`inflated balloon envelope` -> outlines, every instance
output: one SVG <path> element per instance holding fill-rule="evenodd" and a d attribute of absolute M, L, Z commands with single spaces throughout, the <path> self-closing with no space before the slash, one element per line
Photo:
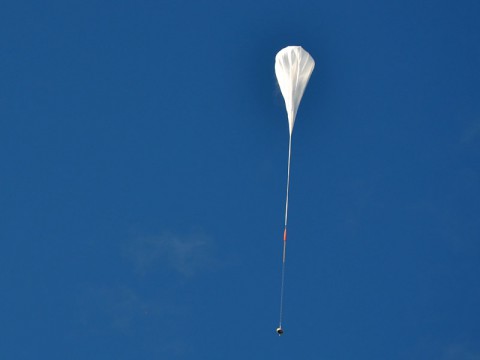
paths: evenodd
<path fill-rule="evenodd" d="M 279 326 L 276 330 L 278 335 L 282 335 L 284 331 L 282 327 L 283 309 L 284 280 L 285 272 L 286 247 L 287 233 L 288 211 L 289 188 L 290 180 L 290 168 L 292 136 L 293 129 L 299 105 L 315 65 L 313 58 L 301 46 L 288 46 L 277 53 L 275 60 L 275 72 L 282 94 L 284 98 L 287 112 L 289 125 L 289 142 L 288 165 L 285 213 L 285 224 L 283 238 L 283 251 L 280 308 Z"/>
<path fill-rule="evenodd" d="M 294 124 L 299 105 L 315 65 L 315 62 L 308 52 L 299 46 L 288 46 L 277 53 L 275 60 L 275 72 L 285 103 L 288 116 L 290 135 L 292 134 Z"/>

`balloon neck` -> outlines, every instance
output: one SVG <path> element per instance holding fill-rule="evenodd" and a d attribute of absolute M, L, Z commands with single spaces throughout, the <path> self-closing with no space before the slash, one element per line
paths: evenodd
<path fill-rule="evenodd" d="M 290 135 L 292 134 L 295 120 L 295 114 L 293 110 L 290 110 L 288 113 L 288 119 L 289 125 Z"/>

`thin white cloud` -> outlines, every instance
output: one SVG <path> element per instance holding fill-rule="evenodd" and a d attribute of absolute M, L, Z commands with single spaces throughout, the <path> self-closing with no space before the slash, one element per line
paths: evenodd
<path fill-rule="evenodd" d="M 188 311 L 188 307 L 178 301 L 173 284 L 178 283 L 175 278 L 172 282 L 158 283 L 158 279 L 162 277 L 171 278 L 175 276 L 190 280 L 196 275 L 204 272 L 211 268 L 214 263 L 211 238 L 202 234 L 178 235 L 165 233 L 157 236 L 146 236 L 134 238 L 121 245 L 122 257 L 128 262 L 123 264 L 126 271 L 121 271 L 117 277 L 105 279 L 82 285 L 78 290 L 75 313 L 78 322 L 84 330 L 96 336 L 105 336 L 105 334 L 128 334 L 141 328 L 147 327 L 168 339 L 169 347 L 162 346 L 157 349 L 161 353 L 177 354 L 181 349 L 185 349 L 186 345 L 182 342 L 175 344 L 175 337 L 179 329 L 175 328 L 163 328 L 162 323 L 173 323 L 173 319 L 180 318 Z M 159 288 L 151 292 L 152 284 Z M 155 344 L 151 344 L 152 348 L 158 348 Z"/>
<path fill-rule="evenodd" d="M 81 289 L 78 301 L 79 308 L 80 322 L 94 333 L 101 333 L 112 329 L 124 333 L 130 331 L 133 323 L 137 322 L 142 315 L 148 311 L 149 307 L 145 301 L 139 298 L 137 294 L 131 289 L 124 286 L 117 286 L 111 285 L 102 287 L 98 286 L 90 287 Z"/>
<path fill-rule="evenodd" d="M 151 339 L 142 340 L 143 344 L 147 343 L 151 350 L 176 354 L 175 337 L 179 330 L 175 328 L 164 328 L 163 323 L 174 323 L 176 318 L 181 318 L 185 312 L 185 308 L 175 302 L 175 299 L 167 294 L 147 294 L 126 284 L 105 284 L 99 285 L 82 286 L 79 291 L 76 303 L 75 315 L 81 328 L 89 334 L 98 337 L 121 335 L 131 335 L 145 329 L 160 335 L 169 341 L 158 343 L 150 343 Z"/>
<path fill-rule="evenodd" d="M 169 234 L 167 233 L 157 236 L 139 237 L 128 243 L 124 248 L 124 255 L 133 265 L 136 273 L 144 275 L 151 272 L 167 267 L 173 270 L 177 273 L 183 276 L 190 277 L 210 266 L 212 262 L 212 242 L 210 238 L 202 234 L 180 235 Z"/>
<path fill-rule="evenodd" d="M 473 122 L 463 134 L 461 141 L 462 143 L 467 144 L 471 144 L 475 142 L 480 139 L 480 120 Z"/>
<path fill-rule="evenodd" d="M 446 348 L 443 355 L 443 360 L 480 360 L 480 350 L 474 350 L 466 345 L 462 344 L 453 344 Z"/>

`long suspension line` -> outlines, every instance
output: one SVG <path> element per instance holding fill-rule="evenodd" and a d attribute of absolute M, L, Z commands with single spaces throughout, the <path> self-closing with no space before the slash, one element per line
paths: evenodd
<path fill-rule="evenodd" d="M 288 214 L 289 185 L 290 183 L 290 170 L 291 154 L 291 150 L 292 138 L 290 133 L 289 142 L 288 164 L 287 177 L 286 199 L 285 212 L 285 220 L 283 241 L 283 245 L 282 268 L 281 287 L 280 302 L 279 325 L 277 332 L 280 335 L 284 334 L 283 333 L 282 325 L 283 315 L 284 288 L 285 278 L 286 251 L 287 230 Z"/>

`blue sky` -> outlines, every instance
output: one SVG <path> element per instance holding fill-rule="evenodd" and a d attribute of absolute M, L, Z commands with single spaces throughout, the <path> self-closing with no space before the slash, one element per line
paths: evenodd
<path fill-rule="evenodd" d="M 3 292 L 0 298 L 0 351 L 6 359 L 380 359 L 480 360 L 480 70 L 480 3 L 474 0 L 444 1 L 306 1 L 262 0 L 234 3 L 222 1 L 19 1 L 4 1 L 0 6 L 0 277 Z M 315 58 L 316 66 L 300 107 L 293 136 L 293 144 L 285 302 L 284 337 L 275 335 L 278 315 L 288 139 L 286 113 L 274 73 L 274 54 L 286 45 L 301 45 Z"/>

